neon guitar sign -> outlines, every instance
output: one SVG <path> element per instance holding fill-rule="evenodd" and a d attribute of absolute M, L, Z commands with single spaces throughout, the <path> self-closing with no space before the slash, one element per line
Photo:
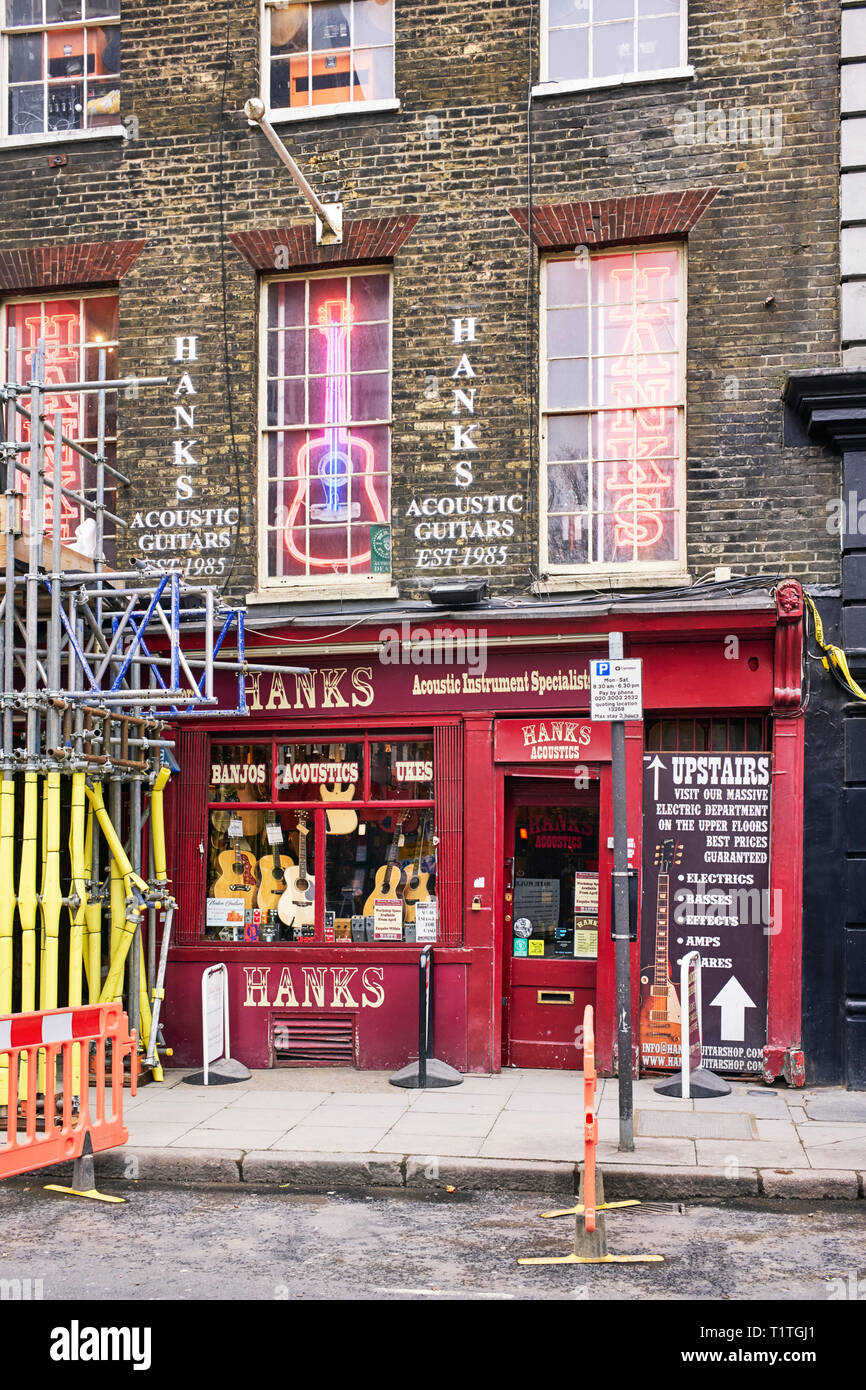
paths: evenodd
<path fill-rule="evenodd" d="M 78 376 L 79 360 L 78 345 L 79 317 L 77 312 L 58 313 L 45 316 L 43 325 L 41 308 L 35 305 L 36 313 L 23 319 L 26 341 L 20 349 L 27 373 L 32 376 L 38 338 L 43 337 L 45 345 L 45 384 L 62 386 L 68 370 L 74 379 Z M 53 426 L 53 414 L 59 410 L 63 416 L 63 430 L 69 439 L 79 437 L 79 401 L 73 393 L 44 396 L 44 411 Z M 68 445 L 61 447 L 61 484 L 71 490 L 79 489 L 81 480 L 78 463 Z M 62 541 L 67 542 L 73 538 L 73 529 L 80 520 L 78 508 L 66 497 L 61 497 L 60 521 Z M 54 489 L 47 486 L 43 498 L 45 532 L 50 534 L 53 528 Z M 30 477 L 23 473 L 18 482 L 24 497 L 24 514 L 28 525 L 30 521 Z M 23 421 L 22 438 L 27 443 L 30 439 L 30 421 Z M 49 473 L 54 468 L 50 461 L 54 445 L 49 441 L 47 448 Z"/>
<path fill-rule="evenodd" d="M 676 386 L 674 367 L 660 345 L 656 329 L 668 323 L 668 306 L 663 302 L 669 270 L 666 266 L 637 267 L 637 277 L 644 291 L 655 281 L 655 298 L 631 304 L 631 270 L 614 270 L 611 277 L 617 298 L 610 312 L 610 323 L 626 326 L 626 336 L 622 354 L 611 370 L 613 395 L 619 408 L 603 418 L 603 458 L 612 459 L 605 489 L 614 496 L 615 546 L 651 550 L 662 539 L 665 525 L 667 492 L 671 485 L 670 460 L 676 448 L 671 432 L 676 430 L 677 410 L 658 403 L 672 399 Z M 637 361 L 633 377 L 633 354 Z M 665 459 L 666 469 L 656 460 Z"/>
<path fill-rule="evenodd" d="M 352 480 L 358 478 L 371 510 L 372 522 L 388 522 L 374 486 L 375 451 L 368 441 L 351 434 L 348 428 L 348 342 L 352 327 L 350 310 L 346 300 L 328 300 L 319 307 L 317 329 L 326 338 L 326 377 L 325 428 L 321 435 L 304 443 L 298 451 L 295 461 L 296 489 L 284 523 L 284 543 L 290 555 L 305 569 L 361 569 L 369 565 L 371 558 L 369 541 L 364 550 L 352 553 L 354 537 L 350 524 L 361 516 L 361 503 L 352 499 Z M 346 560 L 316 553 L 314 546 L 318 532 L 296 522 L 305 504 L 310 522 L 349 527 L 349 554 Z M 320 502 L 312 502 L 313 489 L 318 482 L 324 495 Z M 364 546 L 365 527 L 357 543 Z M 330 529 L 321 534 L 331 535 Z"/>

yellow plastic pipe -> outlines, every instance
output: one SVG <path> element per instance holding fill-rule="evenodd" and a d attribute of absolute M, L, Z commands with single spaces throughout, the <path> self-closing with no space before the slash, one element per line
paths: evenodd
<path fill-rule="evenodd" d="M 13 943 L 16 902 L 14 887 L 14 777 L 6 776 L 0 785 L 0 1015 L 12 1013 L 13 993 Z M 8 1056 L 0 1059 L 0 1105 L 8 1104 Z"/>
<path fill-rule="evenodd" d="M 97 783 L 92 787 L 86 787 L 86 793 L 97 817 L 100 827 L 112 854 L 120 867 L 128 889 L 133 885 L 142 893 L 148 892 L 148 885 L 134 871 L 104 804 L 101 785 Z M 127 896 L 133 896 L 130 890 Z"/>
<path fill-rule="evenodd" d="M 86 913 L 86 949 L 84 960 L 88 986 L 88 1001 L 91 1005 L 98 1001 L 101 988 L 101 946 L 102 906 L 100 900 L 95 896 L 87 902 Z M 87 809 L 87 826 L 85 840 L 85 861 L 92 884 L 96 884 L 99 876 L 98 853 L 95 842 L 94 812 L 91 805 Z"/>
<path fill-rule="evenodd" d="M 85 848 L 85 775 L 83 771 L 73 772 L 71 783 L 70 832 L 70 856 L 72 875 L 71 896 L 78 896 L 78 905 L 74 908 L 70 906 L 69 977 L 68 1004 L 74 1007 L 82 1004 L 82 992 L 83 940 L 88 900 L 86 881 L 87 875 Z"/>
<path fill-rule="evenodd" d="M 0 1015 L 12 1013 L 13 993 L 13 941 L 16 900 L 14 886 L 14 837 L 15 785 L 13 777 L 7 776 L 0 785 Z"/>
<path fill-rule="evenodd" d="M 171 773 L 168 767 L 162 766 L 157 774 L 151 793 L 151 813 L 150 817 L 154 862 L 154 871 L 157 884 L 167 882 L 166 854 L 163 799 L 165 787 L 169 780 Z"/>
<path fill-rule="evenodd" d="M 45 778 L 43 803 L 44 839 L 44 870 L 42 899 L 43 949 L 43 969 L 40 984 L 40 1008 L 53 1010 L 58 1004 L 59 937 L 62 902 L 60 871 L 60 772 L 49 772 Z"/>
<path fill-rule="evenodd" d="M 25 772 L 22 842 L 19 876 L 18 904 L 22 935 L 22 979 L 21 1012 L 30 1012 L 36 1009 L 36 922 L 38 906 L 36 888 L 37 856 L 38 784 L 36 772 Z"/>

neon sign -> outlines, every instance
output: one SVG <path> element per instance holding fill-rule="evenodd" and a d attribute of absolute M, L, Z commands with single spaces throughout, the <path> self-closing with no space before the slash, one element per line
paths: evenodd
<path fill-rule="evenodd" d="M 616 498 L 612 509 L 615 523 L 614 546 L 650 550 L 662 539 L 665 523 L 665 499 L 673 477 L 656 460 L 669 459 L 676 452 L 677 409 L 660 403 L 674 399 L 677 387 L 675 362 L 662 351 L 656 329 L 669 321 L 670 304 L 662 302 L 671 267 L 663 265 L 641 266 L 639 258 L 635 268 L 642 302 L 632 303 L 632 267 L 612 269 L 611 277 L 617 299 L 610 312 L 610 322 L 627 326 L 622 355 L 616 358 L 611 371 L 613 400 L 619 408 L 601 417 L 602 458 L 613 460 L 605 484 L 606 492 Z M 647 298 L 651 290 L 657 298 Z"/>
<path fill-rule="evenodd" d="M 63 385 L 70 370 L 74 380 L 78 376 L 79 360 L 78 336 L 79 319 L 78 310 L 42 317 L 41 306 L 34 305 L 34 314 L 23 319 L 26 340 L 21 350 L 26 373 L 32 378 L 36 346 L 41 335 L 45 344 L 45 384 Z M 56 412 L 61 412 L 63 433 L 70 439 L 79 438 L 79 401 L 75 394 L 61 393 L 44 397 L 44 413 L 52 426 Z M 72 492 L 80 489 L 80 473 L 77 458 L 66 444 L 61 449 L 61 484 Z M 72 541 L 80 521 L 79 510 L 69 499 L 61 495 L 60 524 L 63 542 Z M 46 534 L 53 533 L 54 489 L 47 483 L 44 489 L 44 526 Z M 19 483 L 23 495 L 25 521 L 30 525 L 30 477 L 22 473 Z M 53 478 L 53 443 L 48 442 L 46 450 L 46 468 L 49 480 Z M 24 420 L 22 431 L 23 441 L 30 440 L 30 421 Z"/>
<path fill-rule="evenodd" d="M 368 441 L 351 434 L 348 428 L 347 366 L 349 336 L 352 330 L 351 312 L 345 299 L 327 300 L 319 307 L 317 329 L 326 339 L 325 429 L 321 435 L 304 443 L 298 450 L 295 461 L 296 491 L 287 513 L 283 531 L 285 545 L 290 555 L 306 569 L 362 569 L 370 564 L 371 548 L 351 554 L 351 539 L 347 561 L 317 553 L 315 547 L 318 532 L 297 524 L 298 515 L 306 503 L 309 522 L 348 526 L 351 538 L 351 523 L 360 517 L 362 505 L 351 498 L 352 478 L 359 478 L 372 511 L 372 521 L 381 523 L 388 521 L 374 487 L 375 451 Z M 322 501 L 313 502 L 313 487 L 317 482 L 322 487 Z"/>

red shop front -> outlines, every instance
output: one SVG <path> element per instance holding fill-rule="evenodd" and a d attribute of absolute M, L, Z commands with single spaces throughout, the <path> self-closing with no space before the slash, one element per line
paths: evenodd
<path fill-rule="evenodd" d="M 502 1066 L 580 1068 L 584 1005 L 595 1005 L 600 1070 L 615 1069 L 614 958 L 610 930 L 612 823 L 609 727 L 589 721 L 589 660 L 606 655 L 609 630 L 624 632 L 626 655 L 643 659 L 645 718 L 626 726 L 629 862 L 635 868 L 640 940 L 633 954 L 634 1023 L 644 1069 L 674 1065 L 679 960 L 687 947 L 702 952 L 706 1013 L 719 1022 L 713 1060 L 721 1071 L 796 1074 L 799 1066 L 803 720 L 799 708 L 802 605 L 797 585 L 786 585 L 772 598 L 751 594 L 722 607 L 695 600 L 604 608 L 577 603 L 419 616 L 418 605 L 398 629 L 362 618 L 341 641 L 321 619 L 257 625 L 246 656 L 269 667 L 309 667 L 302 676 L 271 669 L 246 676 L 247 716 L 202 720 L 179 727 L 170 824 L 179 923 L 166 978 L 166 1039 L 179 1066 L 201 1063 L 201 975 L 206 966 L 223 960 L 228 968 L 233 1054 L 250 1066 L 341 1065 L 394 1071 L 417 1054 L 417 959 L 422 942 L 436 942 L 435 1053 L 462 1071 L 496 1071 Z"/>

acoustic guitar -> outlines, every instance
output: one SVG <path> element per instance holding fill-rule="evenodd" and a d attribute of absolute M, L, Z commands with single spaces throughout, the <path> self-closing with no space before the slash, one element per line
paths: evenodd
<path fill-rule="evenodd" d="M 237 847 L 221 851 L 218 856 L 220 872 L 213 889 L 213 896 L 219 898 L 237 898 L 243 901 L 245 908 L 253 908 L 257 891 L 256 870 L 256 860 L 251 853 Z"/>
<path fill-rule="evenodd" d="M 279 901 L 287 886 L 284 870 L 294 866 L 295 862 L 291 856 L 281 853 L 278 846 L 274 845 L 270 857 L 262 857 L 258 864 L 260 880 L 257 901 L 259 907 L 265 911 L 277 910 Z M 268 824 L 277 824 L 277 819 L 275 813 L 268 813 Z"/>
<path fill-rule="evenodd" d="M 682 847 L 670 838 L 656 847 L 655 862 L 659 869 L 658 880 L 654 963 L 652 972 L 641 975 L 642 997 L 639 1022 L 642 1064 L 646 1069 L 670 1067 L 669 1057 L 681 1048 L 681 1007 L 675 986 L 670 978 L 669 946 L 670 869 L 682 860 Z M 663 1044 L 662 1050 L 657 1053 L 643 1047 L 648 1043 Z"/>
<path fill-rule="evenodd" d="M 386 899 L 397 900 L 400 896 L 400 889 L 405 880 L 405 872 L 397 861 L 398 844 L 402 826 L 408 814 L 404 812 L 397 816 L 391 844 L 387 852 L 386 863 L 376 870 L 374 886 L 364 905 L 364 916 L 375 915 L 375 899 Z"/>
<path fill-rule="evenodd" d="M 326 813 L 327 833 L 331 835 L 345 835 L 352 834 L 358 826 L 358 816 L 356 810 L 330 809 L 330 805 Z M 319 788 L 321 799 L 328 803 L 334 802 L 345 803 L 352 801 L 356 790 L 356 783 L 347 784 L 345 790 L 342 783 L 320 784 Z"/>
<path fill-rule="evenodd" d="M 277 907 L 278 916 L 283 924 L 297 931 L 301 927 L 315 924 L 315 880 L 307 871 L 307 841 L 308 831 L 306 815 L 301 813 L 298 818 L 299 850 L 299 862 L 297 867 L 292 866 L 285 869 L 286 887 L 279 900 Z"/>
<path fill-rule="evenodd" d="M 429 890 L 430 873 L 421 871 L 421 862 L 423 857 L 424 845 L 428 832 L 429 816 L 425 816 L 418 835 L 418 858 L 414 861 L 403 892 L 403 896 L 406 907 L 405 918 L 407 922 L 414 922 L 416 918 L 416 903 L 430 901 L 432 896 Z"/>

